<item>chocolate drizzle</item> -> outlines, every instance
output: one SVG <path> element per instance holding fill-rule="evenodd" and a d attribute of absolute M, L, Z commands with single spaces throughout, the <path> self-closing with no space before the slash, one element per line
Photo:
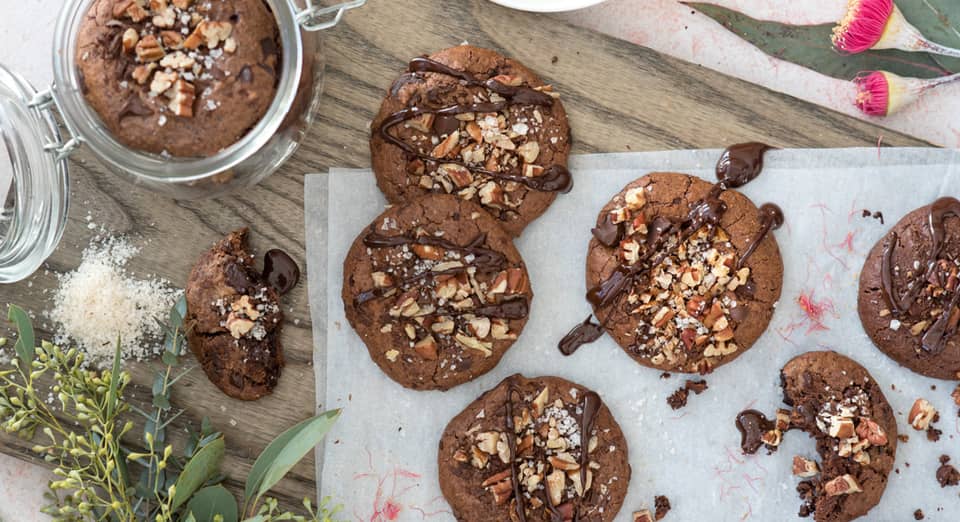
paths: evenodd
<path fill-rule="evenodd" d="M 741 434 L 741 448 L 744 454 L 755 454 L 763 444 L 762 438 L 763 434 L 775 428 L 775 423 L 767 418 L 763 413 L 753 409 L 747 409 L 736 416 L 736 425 Z"/>
<path fill-rule="evenodd" d="M 405 108 L 388 115 L 381 123 L 377 132 L 382 139 L 402 149 L 407 154 L 428 162 L 456 164 L 476 173 L 493 178 L 520 183 L 535 191 L 568 193 L 573 187 L 572 175 L 566 167 L 559 165 L 548 165 L 540 176 L 532 177 L 523 176 L 520 171 L 500 172 L 474 166 L 455 158 L 439 158 L 419 152 L 416 148 L 390 133 L 390 129 L 399 124 L 422 115 L 431 114 L 436 115 L 435 128 L 441 135 L 443 130 L 454 131 L 453 125 L 460 127 L 455 115 L 473 112 L 501 112 L 513 105 L 551 106 L 555 101 L 550 95 L 525 86 L 512 86 L 503 84 L 493 78 L 480 81 L 468 72 L 455 69 L 425 57 L 412 59 L 408 67 L 410 73 L 434 73 L 448 75 L 461 81 L 465 86 L 484 87 L 504 98 L 505 101 L 468 103 L 437 108 L 424 106 L 414 106 Z"/>
<path fill-rule="evenodd" d="M 602 401 L 597 393 L 589 391 L 584 394 L 581 407 L 582 411 L 580 423 L 580 449 L 579 464 L 580 484 L 587 485 L 586 474 L 589 463 L 589 442 L 591 435 L 596 423 L 597 417 L 602 406 Z M 574 515 L 574 522 L 580 522 L 580 503 L 587 494 L 585 489 L 583 495 L 579 497 Z"/>
<path fill-rule="evenodd" d="M 404 235 L 386 236 L 371 232 L 364 237 L 363 243 L 370 248 L 386 248 L 407 245 L 419 245 L 436 247 L 446 250 L 462 252 L 462 254 L 474 256 L 473 265 L 481 269 L 492 270 L 499 268 L 506 262 L 506 258 L 500 253 L 482 246 L 486 241 L 486 233 L 478 236 L 465 247 L 448 240 L 439 237 L 426 235 L 413 238 Z"/>
<path fill-rule="evenodd" d="M 945 220 L 949 216 L 960 217 L 960 201 L 952 197 L 944 197 L 936 200 L 930 207 L 928 218 L 929 231 L 932 245 L 926 259 L 919 262 L 925 267 L 923 271 L 916 274 L 907 284 L 906 290 L 901 293 L 896 290 L 894 283 L 893 255 L 899 243 L 899 237 L 896 232 L 891 232 L 882 254 L 881 263 L 881 287 L 891 312 L 896 317 L 911 314 L 911 309 L 925 286 L 925 282 L 932 278 L 939 258 L 943 250 L 946 237 Z M 956 333 L 956 326 L 949 326 L 950 318 L 960 301 L 960 289 L 954 289 L 948 306 L 924 334 L 921 340 L 921 346 L 924 351 L 933 354 L 939 353 L 943 350 L 946 339 Z"/>
<path fill-rule="evenodd" d="M 584 322 L 575 327 L 561 340 L 558 347 L 562 354 L 566 356 L 571 356 L 581 345 L 592 343 L 601 337 L 604 332 L 603 326 L 592 321 L 593 317 L 592 315 L 586 318 Z"/>
<path fill-rule="evenodd" d="M 518 517 L 519 522 L 526 522 L 526 510 L 523 493 L 518 478 L 517 468 L 516 429 L 513 412 L 513 395 L 522 395 L 512 382 L 508 389 L 505 404 L 505 425 L 509 454 L 511 477 L 515 502 L 515 512 Z M 580 479 L 580 484 L 586 484 L 586 473 L 589 466 L 589 441 L 596 424 L 597 418 L 603 403 L 598 394 L 592 391 L 586 391 L 580 405 L 581 414 L 580 419 L 580 455 L 578 460 Z M 544 504 L 550 513 L 551 522 L 580 521 L 580 504 L 588 493 L 584 490 L 583 495 L 578 496 L 571 514 L 569 508 L 571 504 L 567 503 L 555 507 L 549 493 L 544 496 Z"/>
<path fill-rule="evenodd" d="M 486 241 L 486 234 L 481 234 L 464 247 L 441 237 L 426 235 L 412 238 L 404 235 L 387 236 L 370 231 L 363 239 L 364 245 L 371 248 L 387 248 L 408 245 L 417 245 L 430 246 L 474 256 L 469 266 L 461 266 L 439 271 L 428 270 L 399 280 L 393 284 L 382 288 L 376 288 L 359 293 L 354 299 L 355 305 L 360 305 L 375 299 L 385 297 L 393 291 L 418 281 L 437 276 L 464 273 L 469 267 L 474 267 L 483 272 L 490 272 L 498 270 L 503 267 L 507 260 L 501 253 L 482 246 Z M 523 319 L 529 314 L 529 302 L 525 299 L 514 299 L 501 303 L 463 310 L 439 307 L 429 316 L 448 316 L 457 317 L 467 314 L 488 317 L 508 319 Z"/>
<path fill-rule="evenodd" d="M 762 170 L 764 153 L 773 147 L 760 143 L 753 142 L 729 146 L 723 153 L 716 167 L 716 177 L 718 181 L 704 197 L 692 204 L 686 218 L 676 223 L 662 216 L 655 217 L 648 226 L 646 248 L 633 265 L 619 265 L 608 278 L 588 290 L 586 298 L 595 309 L 607 307 L 624 295 L 626 289 L 642 275 L 665 260 L 677 246 L 682 244 L 704 226 L 713 228 L 718 226 L 728 206 L 720 197 L 728 189 L 741 187 L 756 178 Z M 570 355 L 583 345 L 598 340 L 606 323 L 597 324 L 588 319 L 570 331 L 560 342 L 558 347 L 563 354 Z M 782 212 L 776 205 L 766 204 L 760 207 L 761 229 L 742 258 L 741 262 L 752 254 L 761 241 L 770 231 L 779 228 L 785 219 Z M 623 227 L 615 225 L 608 215 L 591 233 L 603 246 L 614 247 L 623 239 Z M 669 238 L 677 235 L 677 241 L 668 248 Z"/>
<path fill-rule="evenodd" d="M 740 258 L 737 265 L 738 268 L 742 268 L 745 264 L 746 260 L 751 256 L 764 238 L 768 235 L 770 231 L 779 229 L 783 224 L 785 219 L 782 211 L 779 206 L 772 203 L 764 203 L 759 210 L 759 216 L 761 224 L 760 229 L 752 239 L 746 251 Z"/>
<path fill-rule="evenodd" d="M 525 509 L 523 505 L 523 496 L 519 480 L 517 475 L 516 456 L 516 431 L 513 413 L 513 395 L 521 393 L 511 383 L 507 392 L 507 399 L 505 405 L 506 418 L 505 423 L 509 453 L 511 476 L 511 480 L 515 502 L 515 511 L 518 516 L 519 522 L 526 522 Z"/>
<path fill-rule="evenodd" d="M 747 184 L 759 175 L 763 167 L 763 154 L 774 147 L 758 142 L 749 142 L 731 146 L 724 150 L 716 167 L 717 179 L 729 188 L 736 188 Z"/>

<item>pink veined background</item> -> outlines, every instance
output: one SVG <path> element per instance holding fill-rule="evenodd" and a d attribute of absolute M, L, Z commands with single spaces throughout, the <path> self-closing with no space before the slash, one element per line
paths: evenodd
<path fill-rule="evenodd" d="M 792 64 L 769 57 L 709 19 L 674 0 L 611 0 L 598 6 L 577 12 L 557 15 L 567 20 L 770 88 L 865 119 L 853 106 L 854 93 L 850 82 L 832 79 Z M 37 86 L 49 85 L 52 79 L 50 52 L 54 22 L 63 0 L 20 0 L 0 21 L 0 51 L 0 62 L 24 75 Z M 960 147 L 960 128 L 952 116 L 960 113 L 960 84 L 946 85 L 926 95 L 915 105 L 891 117 L 871 120 L 881 125 L 916 136 L 947 147 Z M 42 503 L 42 492 L 51 475 L 43 469 L 0 454 L 0 520 L 22 522 L 46 519 L 37 512 Z M 845 12 L 846 0 L 806 0 L 797 2 L 784 0 L 711 0 L 715 3 L 742 11 L 754 17 L 798 24 L 816 24 L 836 21 Z"/>

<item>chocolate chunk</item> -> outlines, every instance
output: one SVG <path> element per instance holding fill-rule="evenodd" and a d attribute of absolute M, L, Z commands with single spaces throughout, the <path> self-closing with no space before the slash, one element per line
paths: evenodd
<path fill-rule="evenodd" d="M 251 69 L 249 65 L 244 65 L 241 69 L 238 75 L 239 79 L 243 83 L 251 83 L 253 79 L 253 74 Z"/>
<path fill-rule="evenodd" d="M 124 104 L 118 116 L 119 119 L 121 120 L 129 116 L 147 116 L 153 114 L 153 110 L 143 102 L 138 95 L 131 95 Z"/>
<path fill-rule="evenodd" d="M 267 252 L 264 257 L 264 267 L 262 276 L 280 295 L 284 295 L 294 288 L 299 281 L 301 272 L 299 267 L 289 254 L 279 249 L 272 249 Z"/>
<path fill-rule="evenodd" d="M 460 129 L 460 122 L 454 115 L 437 115 L 434 121 L 433 130 L 439 136 L 444 136 L 449 135 Z"/>

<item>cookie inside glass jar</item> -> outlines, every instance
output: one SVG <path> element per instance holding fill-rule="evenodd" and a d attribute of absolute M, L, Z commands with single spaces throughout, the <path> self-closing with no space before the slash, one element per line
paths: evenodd
<path fill-rule="evenodd" d="M 95 0 L 80 28 L 76 50 L 76 56 L 84 97 L 116 139 L 131 149 L 177 157 L 206 157 L 214 155 L 243 138 L 265 115 L 275 96 L 280 75 L 280 38 L 275 18 L 263 0 Z"/>

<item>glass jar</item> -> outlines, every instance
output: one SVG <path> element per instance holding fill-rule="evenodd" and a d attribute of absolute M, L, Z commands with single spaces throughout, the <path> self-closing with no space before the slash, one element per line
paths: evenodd
<path fill-rule="evenodd" d="M 54 85 L 38 92 L 20 76 L 0 65 L 0 203 L 0 283 L 16 282 L 32 274 L 54 250 L 65 228 L 69 199 L 67 156 L 84 144 L 111 171 L 133 182 L 177 199 L 194 199 L 219 196 L 235 189 L 254 185 L 274 172 L 294 153 L 317 113 L 322 86 L 324 60 L 321 43 L 315 32 L 336 26 L 346 10 L 363 5 L 366 0 L 354 0 L 327 7 L 313 6 L 313 0 L 263 0 L 274 14 L 280 35 L 282 69 L 275 97 L 263 118 L 240 140 L 215 155 L 203 158 L 180 158 L 134 150 L 118 142 L 83 96 L 75 52 L 79 27 L 93 0 L 67 0 L 58 18 L 53 45 Z M 62 136 L 53 115 L 56 108 L 69 136 Z"/>

